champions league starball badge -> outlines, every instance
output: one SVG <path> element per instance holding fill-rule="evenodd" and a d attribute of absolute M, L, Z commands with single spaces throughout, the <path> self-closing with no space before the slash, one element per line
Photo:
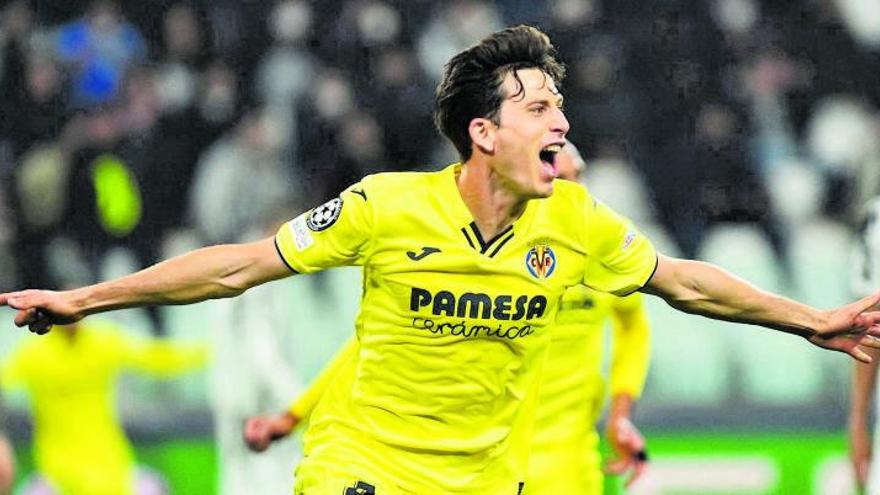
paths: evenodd
<path fill-rule="evenodd" d="M 342 207 L 342 198 L 335 198 L 313 209 L 307 218 L 306 223 L 309 229 L 316 232 L 322 231 L 328 228 L 334 224 L 340 215 Z"/>

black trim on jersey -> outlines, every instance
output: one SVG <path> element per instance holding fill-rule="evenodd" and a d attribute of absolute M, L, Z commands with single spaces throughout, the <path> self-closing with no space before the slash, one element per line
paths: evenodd
<path fill-rule="evenodd" d="M 285 265 L 286 266 L 295 274 L 299 274 L 299 272 L 292 267 L 285 258 L 281 252 L 277 242 L 277 238 L 273 241 L 277 253 Z"/>
<path fill-rule="evenodd" d="M 476 247 L 468 234 L 467 230 L 464 227 L 460 229 L 471 248 L 476 249 Z"/>
<path fill-rule="evenodd" d="M 617 297 L 625 297 L 630 295 L 638 291 L 647 285 L 653 277 L 657 270 L 659 266 L 659 255 L 657 255 L 655 259 L 655 265 L 650 275 L 641 286 L 625 294 L 620 295 Z"/>
<path fill-rule="evenodd" d="M 482 237 L 481 233 L 478 227 L 473 220 L 469 225 L 471 231 L 474 235 L 480 246 L 481 253 L 485 253 L 487 248 L 487 244 Z"/>
<path fill-rule="evenodd" d="M 489 255 L 490 258 L 495 256 L 503 246 L 504 245 L 515 235 L 512 231 L 509 235 L 499 242 L 495 248 Z"/>
<path fill-rule="evenodd" d="M 358 195 L 363 196 L 361 197 L 365 200 L 363 201 L 367 201 L 367 197 L 364 190 L 358 189 L 352 189 L 351 192 Z"/>
<path fill-rule="evenodd" d="M 483 238 L 476 223 L 473 220 L 468 226 L 471 232 L 479 244 L 481 254 L 485 254 L 494 243 L 503 237 L 512 230 L 513 224 L 510 225 L 487 242 Z M 513 232 L 509 237 L 505 238 L 489 256 L 492 257 L 497 253 L 501 246 L 509 240 L 513 236 Z M 477 249 L 468 234 L 467 227 L 463 227 L 462 231 L 472 248 Z"/>

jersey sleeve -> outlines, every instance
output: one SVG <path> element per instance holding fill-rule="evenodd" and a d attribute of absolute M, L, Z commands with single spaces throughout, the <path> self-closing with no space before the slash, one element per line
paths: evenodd
<path fill-rule="evenodd" d="M 120 344 L 123 360 L 123 364 L 126 368 L 145 373 L 158 377 L 173 377 L 205 366 L 209 357 L 209 350 L 207 344 L 194 342 L 185 343 L 162 339 L 124 339 Z"/>
<path fill-rule="evenodd" d="M 332 360 L 321 372 L 318 376 L 311 384 L 289 407 L 288 411 L 294 416 L 301 419 L 308 417 L 311 413 L 325 392 L 331 385 L 336 377 L 340 375 L 341 370 L 345 369 L 349 366 L 353 366 L 358 353 L 358 345 L 356 339 L 351 337 L 337 353 Z"/>
<path fill-rule="evenodd" d="M 651 242 L 626 219 L 618 215 L 602 203 L 587 197 L 584 234 L 587 247 L 587 259 L 584 276 L 584 284 L 596 290 L 622 296 L 628 295 L 644 286 L 654 273 L 658 260 L 656 251 Z"/>
<path fill-rule="evenodd" d="M 310 273 L 333 267 L 363 264 L 371 244 L 375 226 L 373 198 L 370 178 L 369 177 L 348 188 L 339 196 L 298 216 L 281 227 L 275 237 L 276 248 L 284 262 L 296 273 Z"/>
<path fill-rule="evenodd" d="M 613 304 L 611 313 L 613 338 L 612 343 L 613 350 L 610 367 L 610 384 L 612 396 L 622 394 L 627 394 L 634 398 L 640 398 L 647 375 L 650 358 L 650 328 L 642 294 L 636 293 L 623 298 L 617 298 Z"/>

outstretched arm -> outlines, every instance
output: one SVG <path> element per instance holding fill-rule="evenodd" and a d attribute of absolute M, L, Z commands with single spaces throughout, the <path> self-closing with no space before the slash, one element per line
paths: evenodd
<path fill-rule="evenodd" d="M 661 297 L 674 308 L 687 312 L 722 320 L 760 325 L 802 336 L 815 345 L 849 354 L 859 361 L 870 362 L 871 358 L 859 345 L 880 348 L 880 312 L 868 310 L 880 300 L 880 294 L 875 294 L 845 306 L 829 310 L 819 310 L 783 297 L 763 291 L 713 265 L 703 262 L 670 258 L 660 255 L 656 271 L 643 290 Z"/>
<path fill-rule="evenodd" d="M 33 332 L 44 333 L 54 324 L 69 324 L 91 314 L 117 309 L 153 305 L 180 305 L 211 299 L 235 296 L 254 286 L 293 274 L 284 263 L 276 250 L 274 237 L 251 243 L 211 246 L 190 252 L 121 278 L 68 291 L 29 290 L 0 294 L 0 304 L 18 310 L 14 320 L 18 327 L 27 325 Z"/>

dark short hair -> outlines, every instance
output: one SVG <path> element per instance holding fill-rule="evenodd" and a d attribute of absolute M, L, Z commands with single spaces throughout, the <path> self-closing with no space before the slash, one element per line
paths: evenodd
<path fill-rule="evenodd" d="M 443 77 L 436 90 L 434 106 L 434 121 L 438 130 L 452 142 L 463 160 L 469 159 L 472 153 L 472 143 L 468 128 L 473 118 L 487 118 L 498 124 L 498 113 L 505 96 L 501 84 L 508 73 L 513 73 L 519 85 L 518 94 L 525 90 L 515 71 L 536 67 L 552 78 L 557 85 L 561 84 L 565 74 L 565 68 L 556 58 L 556 50 L 547 35 L 532 26 L 521 25 L 504 29 L 494 33 L 477 44 L 456 55 L 446 64 Z"/>

